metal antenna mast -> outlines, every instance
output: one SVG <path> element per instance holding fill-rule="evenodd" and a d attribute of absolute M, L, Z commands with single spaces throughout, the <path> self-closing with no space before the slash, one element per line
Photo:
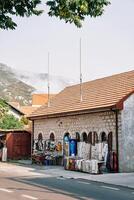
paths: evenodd
<path fill-rule="evenodd" d="M 50 55 L 48 51 L 48 107 L 50 107 L 50 79 L 49 74 L 50 60 Z"/>
<path fill-rule="evenodd" d="M 82 90 L 82 73 L 81 60 L 81 37 L 80 39 L 80 101 L 82 102 L 83 101 Z"/>

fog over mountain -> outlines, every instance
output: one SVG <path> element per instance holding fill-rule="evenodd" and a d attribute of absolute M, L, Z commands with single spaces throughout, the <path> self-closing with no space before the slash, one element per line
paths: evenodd
<path fill-rule="evenodd" d="M 27 71 L 20 70 L 14 69 L 4 64 L 0 63 L 0 97 L 1 97 L 9 101 L 18 101 L 22 104 L 24 104 L 26 105 L 31 103 L 31 97 L 32 93 L 47 93 L 48 81 L 48 74 L 46 73 L 35 73 Z M 57 93 L 59 92 L 67 86 L 68 86 L 74 83 L 75 82 L 69 79 L 70 78 L 66 78 L 59 76 L 51 76 L 50 74 L 50 93 Z"/>

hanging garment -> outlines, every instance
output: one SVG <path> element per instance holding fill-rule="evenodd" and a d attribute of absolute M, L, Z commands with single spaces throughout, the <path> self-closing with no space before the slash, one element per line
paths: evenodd
<path fill-rule="evenodd" d="M 70 156 L 76 156 L 77 148 L 77 141 L 74 139 L 70 139 Z"/>
<path fill-rule="evenodd" d="M 106 164 L 107 159 L 108 149 L 108 145 L 109 144 L 105 143 L 103 148 L 102 151 L 102 155 L 104 159 L 104 160 Z"/>
<path fill-rule="evenodd" d="M 61 152 L 62 150 L 62 145 L 60 141 L 59 141 L 57 145 L 56 146 L 56 151 L 57 151 Z"/>
<path fill-rule="evenodd" d="M 69 156 L 69 142 L 64 142 L 64 154 L 65 156 Z"/>
<path fill-rule="evenodd" d="M 78 157 L 88 160 L 90 156 L 90 144 L 83 142 L 78 142 L 77 149 L 78 147 L 77 151 Z"/>
<path fill-rule="evenodd" d="M 114 152 L 110 151 L 110 169 L 113 173 L 114 171 L 114 166 L 113 153 Z"/>
<path fill-rule="evenodd" d="M 100 161 L 103 160 L 102 151 L 103 147 L 103 143 L 98 143 L 98 158 Z"/>
<path fill-rule="evenodd" d="M 107 156 L 106 165 L 107 170 L 110 172 L 111 170 L 110 160 L 112 155 L 111 156 L 111 152 L 108 152 Z"/>
<path fill-rule="evenodd" d="M 5 162 L 7 161 L 7 148 L 5 147 L 3 147 L 2 154 L 2 161 Z"/>
<path fill-rule="evenodd" d="M 54 141 L 50 141 L 50 151 L 54 151 L 55 149 L 55 142 Z"/>
<path fill-rule="evenodd" d="M 113 152 L 113 166 L 114 172 L 118 172 L 118 163 L 117 156 L 116 152 Z"/>
<path fill-rule="evenodd" d="M 38 140 L 38 149 L 36 150 L 42 151 L 43 149 L 43 144 L 42 140 Z"/>
<path fill-rule="evenodd" d="M 99 158 L 99 145 L 97 144 L 93 145 L 92 144 L 92 148 L 91 159 L 93 159 L 98 160 Z"/>
<path fill-rule="evenodd" d="M 81 157 L 81 159 L 83 155 L 83 151 L 82 147 L 83 143 L 82 142 L 78 142 L 77 145 L 77 153 L 78 157 Z"/>

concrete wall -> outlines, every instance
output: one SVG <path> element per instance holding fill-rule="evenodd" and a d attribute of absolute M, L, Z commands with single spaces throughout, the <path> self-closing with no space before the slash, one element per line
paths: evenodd
<path fill-rule="evenodd" d="M 57 118 L 53 118 L 41 120 L 35 120 L 34 125 L 34 138 L 37 139 L 39 133 L 42 133 L 44 139 L 48 139 L 51 132 L 53 132 L 54 133 L 56 138 L 59 139 L 63 139 L 64 134 L 67 132 L 69 132 L 73 139 L 75 137 L 76 132 L 79 132 L 81 136 L 83 132 L 86 132 L 87 134 L 94 131 L 97 132 L 98 136 L 100 136 L 100 135 L 103 131 L 108 135 L 109 131 L 113 133 L 113 150 L 116 150 L 115 137 L 115 125 L 116 127 L 115 120 L 115 113 L 113 112 L 102 112 L 100 113 L 96 113 L 81 115 L 73 116 L 69 116 Z"/>
<path fill-rule="evenodd" d="M 120 172 L 133 172 L 134 170 L 134 95 L 133 93 L 124 103 L 124 108 L 121 112 L 121 124 L 119 124 L 120 128 L 119 135 L 119 161 L 120 163 L 119 168 Z"/>

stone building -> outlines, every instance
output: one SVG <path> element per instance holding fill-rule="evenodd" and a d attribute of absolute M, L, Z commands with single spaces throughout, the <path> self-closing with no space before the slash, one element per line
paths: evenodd
<path fill-rule="evenodd" d="M 44 139 L 48 139 L 52 132 L 57 139 L 63 139 L 64 135 L 68 133 L 72 138 L 76 138 L 78 134 L 81 140 L 85 140 L 85 136 L 92 144 L 96 142 L 96 136 L 100 141 L 104 135 L 108 142 L 111 149 L 117 153 L 118 171 L 123 172 L 129 172 L 134 171 L 134 70 L 127 72 L 95 80 L 83 83 L 81 86 L 82 92 L 80 95 L 80 86 L 79 84 L 67 87 L 52 99 L 49 106 L 45 105 L 36 110 L 29 118 L 33 121 L 33 128 L 34 138 L 36 139 L 41 132 Z M 82 96 L 82 102 L 81 99 L 81 94 Z"/>

